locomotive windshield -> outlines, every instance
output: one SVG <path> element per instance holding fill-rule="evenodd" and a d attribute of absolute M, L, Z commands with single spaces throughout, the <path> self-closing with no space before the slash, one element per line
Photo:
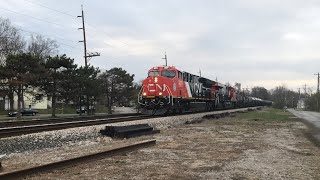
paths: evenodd
<path fill-rule="evenodd" d="M 167 77 L 172 79 L 173 78 L 176 76 L 176 72 L 172 70 L 163 70 L 162 72 L 162 76 Z"/>
<path fill-rule="evenodd" d="M 160 72 L 158 71 L 150 71 L 148 75 L 148 77 L 155 76 L 160 76 Z"/>

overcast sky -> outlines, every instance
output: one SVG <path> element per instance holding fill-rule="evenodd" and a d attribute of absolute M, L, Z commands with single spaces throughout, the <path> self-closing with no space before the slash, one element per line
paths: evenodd
<path fill-rule="evenodd" d="M 82 32 L 76 29 L 81 26 L 81 19 L 75 17 L 81 14 L 81 4 L 84 5 L 88 46 L 90 52 L 100 51 L 101 56 L 93 58 L 89 63 L 102 69 L 109 69 L 113 67 L 122 67 L 135 76 L 135 80 L 139 81 L 146 77 L 147 71 L 151 67 L 165 64 L 162 58 L 166 50 L 168 57 L 168 65 L 175 65 L 178 69 L 196 74 L 201 68 L 202 76 L 224 82 L 241 82 L 243 87 L 263 86 L 270 89 L 283 84 L 295 91 L 305 83 L 316 90 L 316 74 L 320 69 L 320 0 L 314 0 L 218 0 L 129 0 L 63 0 L 1 0 L 0 5 L 0 16 L 11 20 L 14 25 L 25 30 L 34 32 L 56 40 L 60 46 L 59 52 L 74 58 L 77 64 L 84 65 L 83 54 L 83 45 L 77 41 L 82 39 Z M 21 32 L 27 36 L 30 36 L 30 32 Z"/>

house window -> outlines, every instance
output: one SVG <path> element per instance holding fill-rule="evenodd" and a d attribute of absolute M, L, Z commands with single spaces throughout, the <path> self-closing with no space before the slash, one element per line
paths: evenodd
<path fill-rule="evenodd" d="M 36 100 L 39 101 L 43 100 L 43 94 L 37 94 L 35 97 Z"/>

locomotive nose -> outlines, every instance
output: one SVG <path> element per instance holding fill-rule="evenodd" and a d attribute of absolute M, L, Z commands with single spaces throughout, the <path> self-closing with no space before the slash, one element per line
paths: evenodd
<path fill-rule="evenodd" d="M 160 95 L 160 96 L 162 95 L 161 80 L 161 76 L 152 76 L 154 77 L 150 77 L 147 81 L 146 87 L 147 87 L 145 92 L 146 92 L 147 97 L 148 96 L 156 96 Z M 161 92 L 160 94 L 158 93 Z"/>
<path fill-rule="evenodd" d="M 155 96 L 156 94 L 156 88 L 155 84 L 148 84 L 148 94 L 151 96 Z"/>

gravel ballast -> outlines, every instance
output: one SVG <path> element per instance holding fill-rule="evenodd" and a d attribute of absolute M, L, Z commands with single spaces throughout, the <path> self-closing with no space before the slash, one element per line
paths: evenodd
<path fill-rule="evenodd" d="M 152 147 L 121 155 L 63 169 L 60 169 L 30 177 L 30 179 L 102 179 L 151 179 L 315 179 L 319 178 L 320 156 L 320 150 L 311 143 L 305 136 L 307 127 L 296 120 L 285 122 L 270 122 L 256 120 L 248 121 L 237 119 L 239 115 L 217 119 L 209 113 L 203 113 L 169 117 L 164 117 L 133 122 L 117 123 L 111 125 L 122 125 L 147 123 L 157 129 L 162 130 L 160 134 L 121 140 L 102 136 L 98 132 L 106 126 L 104 125 L 76 128 L 27 135 L 16 137 L 1 139 L 2 143 L 11 143 L 11 147 L 18 152 L 7 151 L 8 156 L 3 162 L 3 172 L 24 168 L 89 154 L 148 139 L 157 139 L 157 145 Z M 19 147 L 20 141 L 25 141 L 25 148 Z M 27 144 L 31 142 L 35 144 Z"/>
<path fill-rule="evenodd" d="M 71 146 L 78 145 L 79 142 L 84 141 L 90 141 L 94 143 L 100 142 L 97 140 L 103 136 L 99 133 L 106 125 L 95 125 L 97 126 L 92 126 L 73 128 L 54 131 L 43 132 L 39 133 L 30 134 L 14 137 L 4 138 L 0 139 L 0 154 L 4 154 L 19 153 L 29 151 L 38 150 L 46 148 L 51 148 L 63 146 L 67 145 Z M 122 125 L 141 124 L 146 123 L 153 127 L 157 129 L 165 129 L 191 121 L 198 119 L 206 115 L 216 113 L 218 112 L 207 112 L 205 113 L 191 114 L 179 116 L 165 117 L 161 117 L 152 119 L 148 119 L 137 121 L 125 122 L 109 124 L 108 125 L 115 125 L 113 126 Z"/>

